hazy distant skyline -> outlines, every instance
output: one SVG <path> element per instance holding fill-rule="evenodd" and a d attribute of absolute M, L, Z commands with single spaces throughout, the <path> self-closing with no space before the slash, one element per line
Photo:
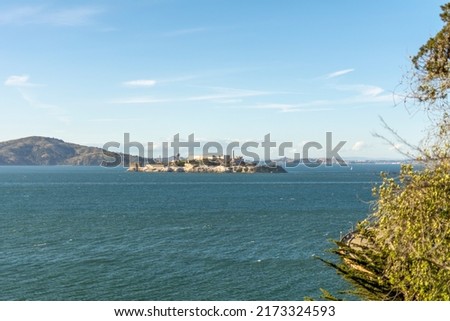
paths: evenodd
<path fill-rule="evenodd" d="M 147 1 L 3 1 L 0 5 L 0 111 L 0 141 L 35 135 L 55 137 L 71 142 L 99 146 L 109 141 L 123 141 L 123 133 L 129 133 L 132 139 L 143 143 L 169 141 L 177 133 L 185 140 L 192 132 L 200 141 L 261 141 L 267 133 L 277 142 L 295 142 L 292 152 L 301 151 L 302 143 L 309 141 L 325 142 L 325 132 L 333 132 L 334 141 L 348 141 L 341 155 L 349 157 L 400 158 L 399 154 L 379 139 L 372 137 L 373 132 L 384 133 L 377 116 L 381 116 L 409 141 L 416 143 L 426 128 L 425 115 L 420 112 L 410 115 L 402 105 L 394 107 L 394 92 L 409 64 L 409 57 L 442 27 L 439 17 L 441 1 L 306 1 L 155 0 Z"/>

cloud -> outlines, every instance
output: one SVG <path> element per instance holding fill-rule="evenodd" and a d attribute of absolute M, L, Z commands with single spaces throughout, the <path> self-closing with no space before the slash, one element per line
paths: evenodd
<path fill-rule="evenodd" d="M 229 99 L 223 98 L 219 100 L 216 100 L 217 103 L 224 104 L 238 104 L 243 102 L 243 99 L 237 98 L 231 98 Z"/>
<path fill-rule="evenodd" d="M 299 108 L 317 108 L 319 107 L 324 108 L 329 107 L 329 110 L 337 108 L 339 106 L 346 107 L 355 106 L 364 107 L 370 104 L 387 103 L 393 103 L 394 99 L 393 95 L 389 94 L 383 94 L 385 95 L 370 96 L 358 95 L 340 99 L 330 100 L 314 100 L 298 104 Z"/>
<path fill-rule="evenodd" d="M 179 101 L 176 99 L 161 99 L 150 97 L 129 97 L 131 98 L 126 98 L 122 99 L 114 100 L 110 103 L 117 104 L 145 104 L 164 103 Z"/>
<path fill-rule="evenodd" d="M 200 77 L 198 76 L 193 75 L 189 75 L 187 76 L 183 76 L 154 80 L 156 79 L 140 79 L 136 80 L 126 81 L 122 83 L 122 86 L 129 87 L 152 87 L 156 85 L 173 83 L 178 82 L 183 82 L 194 79 Z"/>
<path fill-rule="evenodd" d="M 343 91 L 352 91 L 357 92 L 362 96 L 368 96 L 373 97 L 378 96 L 384 92 L 383 88 L 377 86 L 360 84 L 355 84 L 357 85 L 345 85 L 337 86 L 336 89 Z"/>
<path fill-rule="evenodd" d="M 4 83 L 5 86 L 18 87 L 26 87 L 39 86 L 36 84 L 30 83 L 29 80 L 29 76 L 27 75 L 23 75 L 19 76 L 17 75 L 12 75 L 7 78 Z"/>
<path fill-rule="evenodd" d="M 0 25 L 19 25 L 17 26 L 43 24 L 57 26 L 80 26 L 89 24 L 93 22 L 92 18 L 102 12 L 104 11 L 96 7 L 85 6 L 59 9 L 53 9 L 43 6 L 18 6 L 0 12 Z"/>
<path fill-rule="evenodd" d="M 93 17 L 99 14 L 102 10 L 97 8 L 87 7 L 80 7 L 78 8 L 66 9 L 55 11 L 47 15 L 43 21 L 47 23 L 56 25 L 65 26 L 73 26 L 86 25 L 91 23 Z"/>
<path fill-rule="evenodd" d="M 221 87 L 205 87 L 211 89 L 216 92 L 211 94 L 207 94 L 201 95 L 184 97 L 176 98 L 165 98 L 143 97 L 134 97 L 123 99 L 115 100 L 111 102 L 117 104 L 141 104 L 162 103 L 185 102 L 195 102 L 206 101 L 222 103 L 228 103 L 232 100 L 238 99 L 246 97 L 253 97 L 258 96 L 269 95 L 274 94 L 271 92 L 252 90 L 231 88 Z"/>
<path fill-rule="evenodd" d="M 188 75 L 186 76 L 181 76 L 169 78 L 162 79 L 158 79 L 158 81 L 157 82 L 161 84 L 162 83 L 170 83 L 179 82 L 183 82 L 194 79 L 201 77 L 197 75 Z"/>
<path fill-rule="evenodd" d="M 296 111 L 298 110 L 297 105 L 288 104 L 274 103 L 269 103 L 265 104 L 259 104 L 252 106 L 251 106 L 248 108 L 255 109 L 270 109 L 277 110 L 283 112 L 289 112 L 294 110 Z"/>
<path fill-rule="evenodd" d="M 70 120 L 66 113 L 63 109 L 58 106 L 45 103 L 42 102 L 31 94 L 32 88 L 30 87 L 38 87 L 42 85 L 31 83 L 28 75 L 16 76 L 18 75 L 14 75 L 7 78 L 4 83 L 5 86 L 14 87 L 16 88 L 23 100 L 27 102 L 29 106 L 33 108 L 45 110 L 46 113 L 61 122 L 65 124 L 69 124 Z"/>
<path fill-rule="evenodd" d="M 210 87 L 217 93 L 207 95 L 203 95 L 188 97 L 184 99 L 187 101 L 227 101 L 231 99 L 260 96 L 273 94 L 272 93 L 264 91 L 253 90 L 241 89 L 222 87 Z"/>
<path fill-rule="evenodd" d="M 314 101 L 309 103 L 291 104 L 274 103 L 260 104 L 249 106 L 246 108 L 255 109 L 270 109 L 277 110 L 281 112 L 312 112 L 327 111 L 334 110 L 334 108 L 328 107 L 320 107 L 318 108 L 314 106 Z M 320 101 L 317 101 L 316 105 L 318 106 L 320 105 Z"/>
<path fill-rule="evenodd" d="M 358 108 L 367 107 L 374 104 L 393 103 L 395 97 L 391 93 L 387 93 L 380 87 L 368 85 L 357 84 L 337 87 L 332 87 L 336 90 L 353 92 L 345 97 L 341 97 L 334 99 L 325 99 L 288 101 L 278 102 L 272 98 L 267 99 L 263 102 L 250 101 L 250 98 L 268 96 L 274 96 L 290 94 L 290 92 L 268 91 L 243 89 L 224 87 L 216 87 L 190 86 L 202 89 L 203 93 L 196 95 L 181 97 L 171 97 L 137 96 L 113 100 L 109 103 L 118 104 L 155 104 L 172 103 L 195 102 L 208 102 L 216 104 L 221 104 L 238 108 L 274 110 L 282 113 L 295 112 L 323 112 L 335 110 L 339 108 Z M 157 81 L 158 84 L 164 81 Z"/>
<path fill-rule="evenodd" d="M 368 105 L 386 103 L 394 103 L 395 95 L 386 92 L 380 87 L 368 85 L 350 85 L 346 86 L 340 86 L 335 88 L 342 91 L 353 91 L 355 94 L 345 97 L 337 99 L 321 99 L 289 103 L 274 103 L 258 104 L 246 107 L 246 108 L 259 109 L 273 109 L 282 112 L 319 112 L 336 110 L 337 108 L 360 107 L 367 107 Z"/>
<path fill-rule="evenodd" d="M 404 145 L 400 143 L 396 143 L 396 144 L 390 146 L 389 149 L 389 150 L 393 151 L 391 150 L 397 150 L 397 151 L 401 150 L 405 147 Z"/>
<path fill-rule="evenodd" d="M 358 141 L 352 146 L 351 150 L 354 151 L 360 151 L 368 146 L 367 145 L 364 141 Z"/>
<path fill-rule="evenodd" d="M 362 88 L 361 89 L 360 91 L 362 95 L 367 96 L 373 96 L 371 97 L 377 96 L 383 93 L 384 91 L 385 90 L 381 88 L 376 86 L 366 86 Z"/>
<path fill-rule="evenodd" d="M 126 87 L 151 87 L 155 85 L 156 84 L 156 80 L 144 79 L 140 79 L 142 80 L 134 80 L 123 82 L 122 85 Z"/>
<path fill-rule="evenodd" d="M 333 72 L 327 75 L 326 78 L 327 79 L 335 78 L 350 73 L 354 71 L 354 69 L 343 69 L 345 70 L 341 70 Z"/>
<path fill-rule="evenodd" d="M 336 89 L 342 91 L 351 91 L 356 92 L 356 95 L 343 100 L 348 102 L 355 103 L 376 103 L 387 102 L 394 103 L 396 98 L 399 96 L 391 93 L 386 93 L 384 89 L 378 86 L 359 84 L 354 85 L 347 85 L 337 86 Z"/>
<path fill-rule="evenodd" d="M 33 108 L 45 110 L 46 113 L 61 122 L 67 125 L 68 124 L 70 123 L 70 119 L 64 110 L 60 107 L 55 105 L 44 103 L 40 101 L 33 96 L 28 93 L 22 88 L 18 88 L 21 95 L 24 100 Z"/>
<path fill-rule="evenodd" d="M 26 6 L 18 7 L 3 11 L 0 12 L 0 24 L 4 25 L 17 24 L 26 24 L 27 20 L 30 21 L 30 18 L 36 17 L 41 9 L 38 7 Z"/>

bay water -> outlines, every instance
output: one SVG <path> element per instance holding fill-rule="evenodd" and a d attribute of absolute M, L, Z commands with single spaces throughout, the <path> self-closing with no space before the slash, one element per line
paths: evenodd
<path fill-rule="evenodd" d="M 371 190 L 380 180 L 379 171 L 398 173 L 400 165 L 376 164 L 355 164 L 345 167 L 296 168 L 287 174 L 248 174 L 130 173 L 122 169 L 107 169 L 99 167 L 0 167 L 0 300 L 303 300 L 307 295 L 318 299 L 321 287 L 335 293 L 349 287 L 333 270 L 314 257 L 334 259 L 326 250 L 334 246 L 330 241 L 349 231 L 355 222 L 366 217 L 370 211 Z"/>

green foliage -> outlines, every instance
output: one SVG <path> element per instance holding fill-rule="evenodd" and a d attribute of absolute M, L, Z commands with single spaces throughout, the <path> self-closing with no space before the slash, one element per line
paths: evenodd
<path fill-rule="evenodd" d="M 183 167 L 186 163 L 186 161 L 182 160 L 177 160 L 176 162 L 175 160 L 175 165 L 179 167 Z"/>
<path fill-rule="evenodd" d="M 358 231 L 347 242 L 337 242 L 338 248 L 333 251 L 343 259 L 340 264 L 327 263 L 355 285 L 355 293 L 365 299 L 374 300 L 450 300 L 450 164 L 444 161 L 434 166 L 420 171 L 413 171 L 412 165 L 403 165 L 398 179 L 383 175 L 383 183 L 373 191 L 379 199 L 372 216 L 359 224 Z"/>
<path fill-rule="evenodd" d="M 442 21 L 444 22 L 444 26 L 435 36 L 431 38 L 420 48 L 418 53 L 412 59 L 413 66 L 415 71 L 412 75 L 412 85 L 410 88 L 412 92 L 412 97 L 420 102 L 430 104 L 427 106 L 435 106 L 436 103 L 443 102 L 447 105 L 448 91 L 450 87 L 450 3 L 441 6 L 442 12 L 440 16 Z"/>
<path fill-rule="evenodd" d="M 379 199 L 374 216 L 377 222 L 375 226 L 367 228 L 372 236 L 369 240 L 379 252 L 384 261 L 383 275 L 387 280 L 391 288 L 402 294 L 405 300 L 450 300 L 450 167 L 448 162 L 441 162 L 432 168 L 415 173 L 410 165 L 402 167 L 398 182 L 391 178 L 385 177 L 381 186 L 376 191 Z"/>

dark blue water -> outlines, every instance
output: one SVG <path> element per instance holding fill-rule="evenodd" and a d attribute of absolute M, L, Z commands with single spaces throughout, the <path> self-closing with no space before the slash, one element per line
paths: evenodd
<path fill-rule="evenodd" d="M 329 240 L 339 238 L 340 232 L 347 232 L 355 221 L 362 219 L 368 214 L 372 188 L 378 180 L 380 170 L 398 172 L 398 165 L 355 165 L 345 168 L 302 169 L 290 174 L 195 174 L 173 173 L 145 174 L 91 167 L 0 167 L 0 300 L 302 300 L 307 296 L 319 297 L 321 287 L 335 292 L 348 286 L 331 269 L 312 256 L 327 256 L 326 249 L 333 247 Z"/>

